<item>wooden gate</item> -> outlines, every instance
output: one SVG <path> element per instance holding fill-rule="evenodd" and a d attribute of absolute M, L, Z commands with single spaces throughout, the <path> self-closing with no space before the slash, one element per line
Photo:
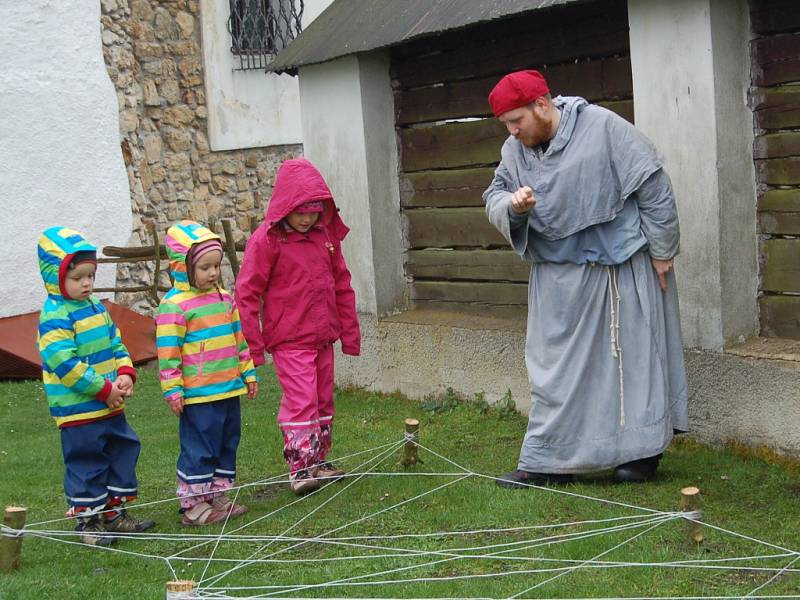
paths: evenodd
<path fill-rule="evenodd" d="M 411 282 L 411 295 L 417 305 L 445 305 L 450 308 L 467 305 L 511 306 L 526 305 L 529 266 L 520 260 L 486 218 L 481 195 L 491 181 L 507 131 L 491 114 L 487 101 L 488 92 L 504 73 L 532 67 L 543 71 L 554 95 L 578 95 L 606 106 L 632 121 L 633 107 L 626 0 L 607 0 L 541 11 L 425 38 L 392 49 L 391 68 L 400 159 L 401 205 L 407 228 L 406 272 Z"/>

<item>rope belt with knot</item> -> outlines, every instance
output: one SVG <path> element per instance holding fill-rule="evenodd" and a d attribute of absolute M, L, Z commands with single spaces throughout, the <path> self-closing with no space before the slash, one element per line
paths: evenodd
<path fill-rule="evenodd" d="M 625 425 L 624 388 L 623 361 L 623 354 L 620 342 L 619 330 L 620 326 L 620 296 L 618 284 L 618 268 L 614 266 L 607 266 L 606 269 L 608 275 L 609 287 L 610 323 L 611 355 L 618 360 L 620 399 L 620 425 Z"/>

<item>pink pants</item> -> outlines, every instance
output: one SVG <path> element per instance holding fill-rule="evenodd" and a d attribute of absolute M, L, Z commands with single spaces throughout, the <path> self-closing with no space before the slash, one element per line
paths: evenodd
<path fill-rule="evenodd" d="M 318 349 L 277 350 L 272 352 L 274 366 L 283 391 L 278 417 L 278 423 L 284 438 L 284 455 L 291 474 L 325 461 L 332 444 L 332 427 L 334 412 L 334 362 L 332 344 Z"/>
<path fill-rule="evenodd" d="M 215 477 L 209 482 L 191 484 L 187 483 L 176 477 L 177 490 L 177 495 L 181 508 L 188 510 L 197 504 L 204 502 L 210 502 L 215 497 L 223 493 L 232 488 L 234 484 L 234 480 L 229 478 Z"/>

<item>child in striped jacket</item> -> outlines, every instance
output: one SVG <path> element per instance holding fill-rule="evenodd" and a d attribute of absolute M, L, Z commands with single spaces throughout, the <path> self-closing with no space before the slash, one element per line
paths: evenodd
<path fill-rule="evenodd" d="M 136 465 L 140 449 L 139 438 L 127 422 L 124 413 L 124 400 L 132 395 L 136 376 L 129 353 L 121 340 L 119 331 L 104 306 L 92 296 L 96 266 L 96 248 L 79 233 L 65 227 L 51 227 L 43 232 L 38 242 L 38 262 L 48 296 L 41 310 L 37 337 L 42 363 L 44 387 L 51 415 L 59 428 L 65 469 L 64 488 L 69 506 L 68 515 L 77 517 L 81 542 L 92 545 L 107 546 L 115 540 L 106 533 L 138 533 L 153 527 L 154 521 L 137 519 L 127 512 L 124 504 L 137 496 Z"/>
<path fill-rule="evenodd" d="M 247 507 L 234 503 L 225 492 L 233 487 L 236 474 L 236 455 L 240 437 L 240 409 L 239 396 L 246 393 L 251 400 L 257 393 L 257 378 L 247 344 L 241 330 L 237 307 L 231 294 L 219 287 L 222 246 L 219 236 L 196 222 L 184 220 L 170 227 L 165 238 L 174 286 L 161 301 L 156 319 L 159 366 L 163 396 L 179 419 L 180 453 L 177 464 L 177 493 L 183 513 L 183 524 L 189 526 L 213 523 L 246 513 Z"/>

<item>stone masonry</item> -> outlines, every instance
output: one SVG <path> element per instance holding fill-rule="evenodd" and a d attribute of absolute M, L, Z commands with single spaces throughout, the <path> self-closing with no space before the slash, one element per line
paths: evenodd
<path fill-rule="evenodd" d="M 250 230 L 252 219 L 261 219 L 279 165 L 283 160 L 302 154 L 302 145 L 278 146 L 212 153 L 208 143 L 198 0 L 100 0 L 103 53 L 108 72 L 117 92 L 122 155 L 127 169 L 133 211 L 133 230 L 128 246 L 152 245 L 144 220 L 154 220 L 161 234 L 174 222 L 187 217 L 205 224 L 232 217 L 236 238 L 241 241 Z M 117 269 L 118 286 L 152 284 L 153 263 L 123 264 Z M 154 306 L 146 293 L 117 293 L 117 301 L 145 313 L 152 313 Z M 223 277 L 225 286 L 232 290 L 233 279 L 229 267 Z"/>

